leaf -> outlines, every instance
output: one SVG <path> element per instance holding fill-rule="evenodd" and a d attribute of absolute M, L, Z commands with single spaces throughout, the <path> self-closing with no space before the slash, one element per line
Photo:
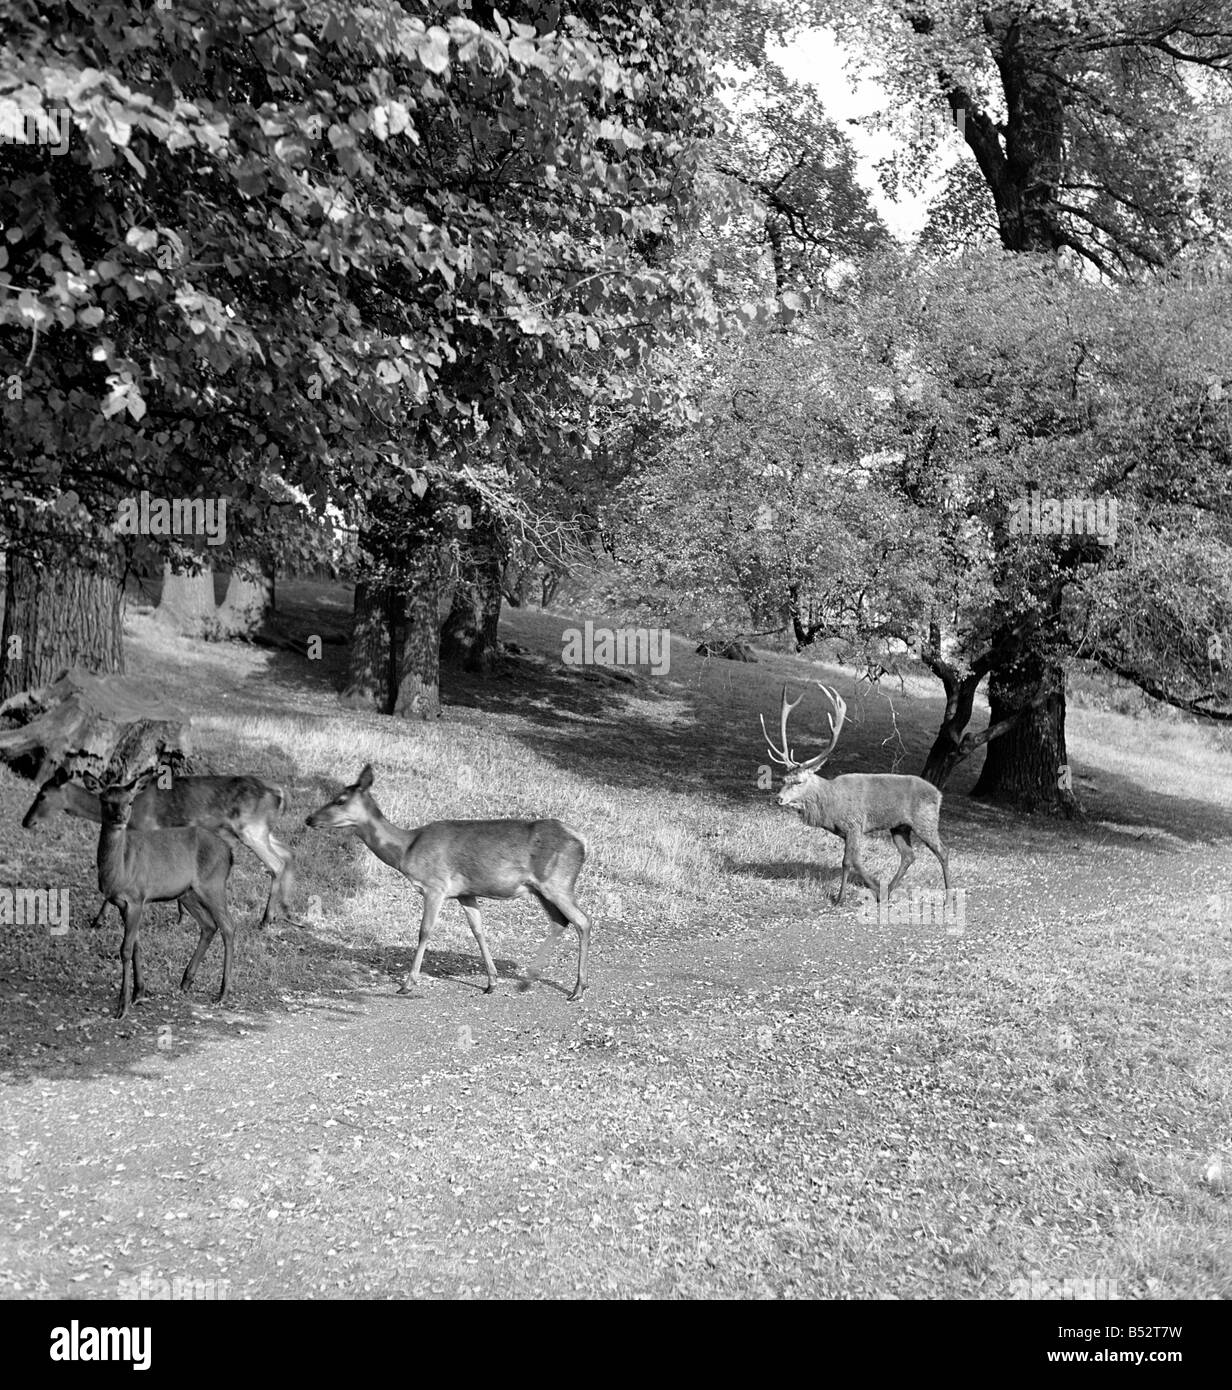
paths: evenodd
<path fill-rule="evenodd" d="M 538 45 L 531 40 L 523 37 L 516 37 L 511 40 L 508 45 L 509 56 L 524 67 L 532 67 L 545 68 L 546 64 L 539 50 Z"/>
<path fill-rule="evenodd" d="M 435 75 L 441 75 L 448 70 L 450 59 L 450 45 L 448 32 L 438 26 L 432 26 L 417 42 L 417 57 L 424 68 Z"/>

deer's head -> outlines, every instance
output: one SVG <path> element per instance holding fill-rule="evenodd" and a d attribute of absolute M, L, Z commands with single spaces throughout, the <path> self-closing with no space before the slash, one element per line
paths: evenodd
<path fill-rule="evenodd" d="M 22 823 L 23 828 L 32 829 L 44 823 L 66 808 L 69 796 L 67 775 L 58 773 L 42 787 L 24 817 Z"/>
<path fill-rule="evenodd" d="M 785 777 L 776 800 L 779 807 L 797 809 L 808 800 L 823 780 L 816 771 L 826 761 L 836 746 L 845 719 L 846 704 L 835 690 L 814 681 L 833 703 L 835 713 L 828 715 L 831 735 L 829 744 L 822 752 L 803 762 L 796 761 L 788 745 L 787 721 L 790 713 L 804 699 L 804 692 L 793 701 L 788 701 L 786 684 L 783 689 L 780 714 L 781 746 L 775 745 L 766 728 L 763 715 L 761 722 L 771 759 L 785 769 Z"/>
<path fill-rule="evenodd" d="M 306 824 L 313 828 L 345 828 L 352 827 L 368 822 L 376 811 L 376 807 L 369 793 L 374 777 L 371 765 L 365 765 L 356 781 L 306 818 Z"/>
<path fill-rule="evenodd" d="M 82 776 L 81 781 L 86 790 L 98 797 L 103 826 L 124 828 L 130 821 L 134 801 L 157 774 L 154 769 L 140 773 L 128 783 L 104 785 L 99 779 L 88 773 Z"/>

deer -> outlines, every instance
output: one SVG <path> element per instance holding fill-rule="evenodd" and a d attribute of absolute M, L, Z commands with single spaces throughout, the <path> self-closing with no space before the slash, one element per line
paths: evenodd
<path fill-rule="evenodd" d="M 287 903 L 293 879 L 291 851 L 273 834 L 272 821 L 286 806 L 284 790 L 252 775 L 181 777 L 165 789 L 154 782 L 144 787 L 134 800 L 129 825 L 134 832 L 193 826 L 233 837 L 252 851 L 272 875 L 271 890 L 258 928 L 264 929 L 274 916 L 289 917 Z M 62 769 L 42 787 L 22 821 L 23 828 L 32 829 L 60 812 L 98 824 L 103 820 L 99 796 L 73 782 Z M 99 927 L 109 905 L 104 900 L 90 925 Z"/>
<path fill-rule="evenodd" d="M 125 784 L 106 786 L 87 774 L 83 781 L 98 801 L 102 821 L 97 853 L 98 885 L 106 900 L 120 910 L 125 928 L 120 952 L 121 982 L 115 1017 L 123 1021 L 133 1005 L 148 999 L 141 963 L 140 930 L 147 903 L 176 900 L 182 904 L 200 925 L 200 938 L 181 979 L 181 992 L 188 992 L 215 932 L 222 931 L 224 955 L 219 1004 L 226 1002 L 230 991 L 234 929 L 226 904 L 226 888 L 233 860 L 231 846 L 211 830 L 195 826 L 136 831 L 131 828 L 134 806 L 148 774 L 142 774 Z"/>
<path fill-rule="evenodd" d="M 796 811 L 806 825 L 827 830 L 845 840 L 845 848 L 836 903 L 841 906 L 849 874 L 854 872 L 875 895 L 880 896 L 879 886 L 864 869 L 859 858 L 860 835 L 887 830 L 900 855 L 900 864 L 886 891 L 887 900 L 915 859 L 910 843 L 913 831 L 940 862 L 946 893 L 950 890 L 948 855 L 939 837 L 939 822 L 942 794 L 937 787 L 917 776 L 893 774 L 844 774 L 830 778 L 819 776 L 817 770 L 835 751 L 846 715 L 846 704 L 836 690 L 814 681 L 835 707 L 829 716 L 830 742 L 822 752 L 802 762 L 795 760 L 788 745 L 787 721 L 791 712 L 802 702 L 805 692 L 789 703 L 786 683 L 783 688 L 780 713 L 781 747 L 776 747 L 761 716 L 762 729 L 772 760 L 787 770 L 776 805 Z"/>
<path fill-rule="evenodd" d="M 538 953 L 529 974 L 538 979 L 540 963 L 570 923 L 579 935 L 577 979 L 568 1001 L 579 1001 L 588 987 L 587 972 L 590 920 L 574 899 L 575 885 L 587 852 L 586 840 L 578 831 L 556 819 L 526 820 L 440 820 L 404 830 L 386 820 L 370 793 L 375 778 L 371 765 L 364 765 L 357 780 L 306 818 L 307 826 L 318 829 L 353 828 L 371 852 L 404 876 L 424 897 L 417 953 L 397 993 L 408 994 L 419 984 L 423 958 L 442 905 L 452 898 L 459 902 L 478 945 L 488 979 L 485 994 L 493 994 L 498 976 L 483 930 L 478 898 L 505 899 L 530 896 L 540 901 L 551 923 L 551 934 Z"/>

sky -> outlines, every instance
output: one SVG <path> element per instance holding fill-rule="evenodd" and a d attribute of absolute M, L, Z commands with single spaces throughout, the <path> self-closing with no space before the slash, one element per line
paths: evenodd
<path fill-rule="evenodd" d="M 891 233 L 902 240 L 911 239 L 923 226 L 932 191 L 915 196 L 903 193 L 895 202 L 886 197 L 874 171 L 874 164 L 903 144 L 887 131 L 846 124 L 849 119 L 872 115 L 887 108 L 888 102 L 883 88 L 877 82 L 844 69 L 848 53 L 828 30 L 812 30 L 794 38 L 789 46 L 769 49 L 769 55 L 792 80 L 815 87 L 828 112 L 847 134 L 858 157 L 858 176 Z M 938 170 L 931 188 L 935 190 L 949 165 L 958 157 L 957 136 L 948 134 L 938 146 Z M 945 113 L 939 109 L 938 118 L 943 119 Z"/>

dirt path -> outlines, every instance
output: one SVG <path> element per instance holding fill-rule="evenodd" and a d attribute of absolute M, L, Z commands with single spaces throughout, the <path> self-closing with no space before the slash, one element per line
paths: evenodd
<path fill-rule="evenodd" d="M 5 1235 L 0 1275 L 6 1296 L 331 1297 L 729 1294 L 746 1296 L 843 1291 L 831 1263 L 808 1237 L 807 1203 L 825 1197 L 843 1170 L 849 1116 L 877 1108 L 877 1078 L 851 1045 L 851 1017 L 870 1014 L 867 979 L 878 982 L 898 1080 L 932 1106 L 944 1102 L 945 1079 L 900 1010 L 923 971 L 976 962 L 987 942 L 1056 940 L 1053 928 L 1012 913 L 968 925 L 961 938 L 943 928 L 877 929 L 824 903 L 818 923 L 756 918 L 757 896 L 748 890 L 703 930 L 631 944 L 597 937 L 592 991 L 579 1009 L 547 982 L 521 994 L 512 980 L 486 998 L 477 959 L 446 962 L 461 972 L 428 980 L 418 997 L 399 997 L 373 970 L 370 989 L 292 1003 L 284 1016 L 262 1016 L 156 1000 L 127 1031 L 98 1015 L 66 1023 L 58 1076 L 7 1088 L 2 1133 L 9 1169 L 0 1207 Z M 1105 881 L 1084 879 L 1080 898 L 1126 892 L 1123 864 Z M 573 954 L 562 949 L 550 974 L 567 983 Z M 1089 915 L 1094 902 L 1053 903 L 1054 911 Z M 1208 859 L 1194 855 L 1190 868 L 1204 881 Z M 1157 895 L 1143 909 L 1166 911 Z"/>
<path fill-rule="evenodd" d="M 609 1263 L 598 1225 L 613 1196 L 602 1187 L 657 1118 L 619 1054 L 635 1038 L 639 1050 L 688 1046 L 688 1028 L 748 983 L 766 999 L 833 972 L 836 954 L 810 929 L 782 925 L 735 947 L 725 936 L 690 948 L 628 952 L 624 969 L 605 942 L 596 951 L 597 983 L 580 1009 L 547 983 L 523 994 L 508 980 L 491 999 L 480 992 L 482 974 L 427 979 L 418 997 L 397 996 L 383 980 L 368 991 L 301 1001 L 274 1019 L 157 999 L 129 1029 L 95 1015 L 66 1024 L 62 1079 L 39 1079 L 7 1092 L 2 1132 L 10 1172 L 0 1205 L 7 1237 L 0 1275 L 7 1295 L 106 1298 L 137 1290 L 208 1291 L 219 1297 L 442 1295 L 634 1291 Z M 561 949 L 554 973 L 564 980 L 572 967 L 571 953 Z M 593 1085 L 596 1068 L 608 1073 L 605 1085 Z M 73 1081 L 75 1064 L 94 1073 Z M 577 1199 L 593 1185 L 595 1202 Z M 667 1093 L 690 1087 L 667 1080 Z"/>

